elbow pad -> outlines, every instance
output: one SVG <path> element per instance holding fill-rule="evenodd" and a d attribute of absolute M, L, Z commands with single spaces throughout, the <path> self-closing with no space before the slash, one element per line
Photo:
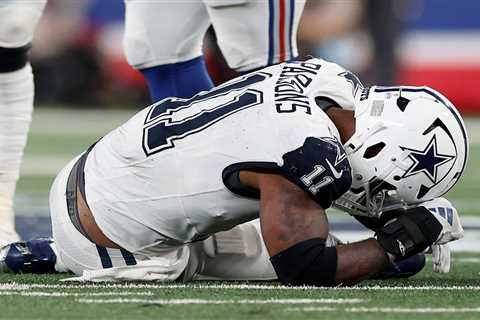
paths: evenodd
<path fill-rule="evenodd" d="M 299 286 L 303 285 L 316 286 L 333 286 L 335 282 L 337 263 L 337 252 L 335 247 L 325 247 L 325 239 L 317 238 L 313 238 L 296 244 L 281 252 L 271 257 L 270 260 L 277 274 L 279 280 L 285 285 Z"/>

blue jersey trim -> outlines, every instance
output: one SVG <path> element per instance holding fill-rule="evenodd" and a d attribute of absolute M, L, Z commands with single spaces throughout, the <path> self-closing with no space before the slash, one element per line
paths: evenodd
<path fill-rule="evenodd" d="M 274 41 L 274 17 L 275 19 L 274 12 L 274 0 L 269 0 L 268 7 L 269 5 L 269 41 L 268 54 L 268 58 L 267 65 L 271 65 L 273 61 Z"/>
<path fill-rule="evenodd" d="M 293 24 L 295 16 L 295 2 L 294 0 L 290 0 L 290 12 L 289 31 L 289 43 L 290 59 L 293 59 L 294 55 L 293 48 Z"/>

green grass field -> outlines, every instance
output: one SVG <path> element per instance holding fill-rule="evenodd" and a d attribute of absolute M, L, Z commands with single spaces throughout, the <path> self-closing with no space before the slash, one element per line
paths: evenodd
<path fill-rule="evenodd" d="M 323 288 L 283 288 L 276 282 L 198 282 L 185 285 L 181 283 L 165 284 L 155 283 L 115 284 L 80 284 L 61 282 L 67 275 L 48 275 L 44 276 L 0 274 L 0 319 L 109 319 L 269 319 L 408 319 L 480 319 L 480 253 L 455 253 L 452 270 L 449 274 L 436 274 L 431 271 L 431 263 L 419 274 L 411 279 L 392 281 L 367 281 L 356 287 L 328 289 Z M 50 183 L 58 170 L 68 161 L 109 130 L 130 117 L 135 111 L 75 111 L 59 109 L 36 109 L 18 189 L 16 204 L 20 212 L 26 214 L 47 214 L 47 197 Z M 464 179 L 448 194 L 462 215 L 479 216 L 480 173 L 477 169 L 480 164 L 479 120 L 470 120 L 468 126 L 474 129 L 470 159 Z"/>
<path fill-rule="evenodd" d="M 421 274 L 407 280 L 385 281 L 366 281 L 360 286 L 348 288 L 285 288 L 274 282 L 197 282 L 188 284 L 176 283 L 169 284 L 151 283 L 119 284 L 73 284 L 58 282 L 66 276 L 0 275 L 0 319 L 109 319 L 196 319 L 349 319 L 460 319 L 480 319 L 480 280 L 479 269 L 480 255 L 455 255 L 453 271 L 446 275 L 433 274 L 428 265 Z"/>

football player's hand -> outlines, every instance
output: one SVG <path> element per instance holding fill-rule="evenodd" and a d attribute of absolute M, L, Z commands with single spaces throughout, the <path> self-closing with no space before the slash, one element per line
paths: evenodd
<path fill-rule="evenodd" d="M 429 210 L 432 214 L 439 222 L 442 226 L 442 230 L 440 234 L 434 244 L 435 245 L 440 245 L 445 244 L 451 241 L 457 240 L 463 237 L 464 231 L 461 225 L 459 217 L 457 211 L 450 202 L 446 199 L 441 197 L 422 203 L 421 205 Z"/>

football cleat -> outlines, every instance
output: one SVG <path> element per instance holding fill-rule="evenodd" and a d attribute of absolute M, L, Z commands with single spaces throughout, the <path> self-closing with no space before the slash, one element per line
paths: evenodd
<path fill-rule="evenodd" d="M 55 267 L 56 259 L 57 261 L 56 255 L 50 245 L 54 241 L 50 238 L 40 238 L 35 240 L 15 242 L 5 246 L 0 249 L 0 272 L 27 273 L 56 273 Z"/>

